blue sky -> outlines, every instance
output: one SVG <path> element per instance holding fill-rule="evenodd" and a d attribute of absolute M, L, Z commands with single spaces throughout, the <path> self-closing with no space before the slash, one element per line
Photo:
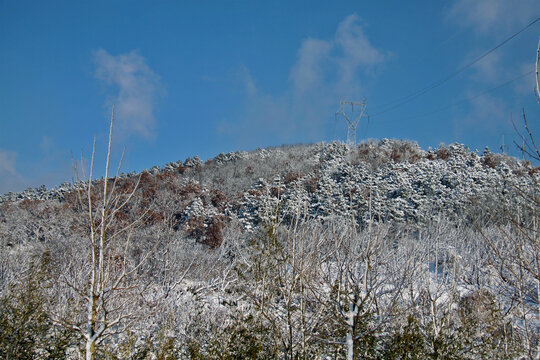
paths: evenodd
<path fill-rule="evenodd" d="M 469 68 L 422 95 L 401 105 L 399 100 L 454 73 L 540 16 L 540 5 L 537 0 L 369 1 L 125 1 L 46 1 L 0 0 L 0 194 L 43 184 L 50 187 L 72 179 L 71 157 L 90 156 L 93 136 L 97 136 L 98 158 L 103 158 L 111 106 L 116 105 L 115 148 L 116 160 L 125 144 L 127 150 L 122 169 L 128 173 L 198 155 L 204 160 L 223 152 L 286 144 L 346 140 L 345 122 L 334 120 L 340 97 L 357 101 L 366 98 L 371 121 L 359 123 L 357 139 L 397 138 L 415 140 L 424 148 L 457 142 L 482 151 L 485 145 L 498 152 L 503 134 L 508 145 L 516 137 L 510 121 L 511 116 L 520 124 L 521 107 L 525 108 L 531 129 L 540 135 L 540 106 L 534 101 L 534 74 L 524 75 L 533 70 L 540 29 L 540 21 Z M 508 153 L 518 155 L 516 148 L 510 145 Z"/>

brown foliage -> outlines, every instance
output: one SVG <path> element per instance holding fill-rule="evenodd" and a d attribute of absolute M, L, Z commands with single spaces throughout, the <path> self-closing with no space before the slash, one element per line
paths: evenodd
<path fill-rule="evenodd" d="M 270 194 L 274 197 L 278 197 L 282 195 L 284 192 L 280 187 L 272 186 L 270 190 Z"/>
<path fill-rule="evenodd" d="M 135 188 L 135 181 L 131 179 L 123 179 L 118 186 L 116 192 L 117 190 L 119 194 L 129 194 L 133 192 Z"/>
<path fill-rule="evenodd" d="M 302 178 L 302 174 L 301 174 L 297 172 L 290 172 L 286 174 L 284 180 L 285 184 L 288 184 Z"/>
<path fill-rule="evenodd" d="M 426 155 L 426 159 L 430 160 L 432 161 L 436 159 L 437 157 L 436 153 L 435 153 L 431 151 L 429 151 Z"/>
<path fill-rule="evenodd" d="M 123 224 L 129 222 L 131 219 L 129 215 L 124 211 L 119 211 L 115 214 L 115 218 L 119 223 Z"/>
<path fill-rule="evenodd" d="M 198 184 L 193 182 L 189 182 L 179 189 L 179 194 L 183 199 L 187 199 L 188 198 L 192 195 L 199 196 L 202 192 L 201 186 Z"/>
<path fill-rule="evenodd" d="M 226 224 L 227 219 L 222 215 L 217 216 L 213 217 L 209 220 L 209 224 L 205 232 L 205 237 L 203 243 L 213 248 L 221 246 L 223 239 L 223 230 Z"/>
<path fill-rule="evenodd" d="M 149 172 L 145 171 L 141 174 L 140 179 L 139 187 L 152 186 L 154 183 L 154 177 Z"/>
<path fill-rule="evenodd" d="M 308 179 L 307 179 L 304 184 L 306 189 L 309 193 L 314 193 L 317 189 L 319 181 L 319 178 L 317 177 L 312 177 Z"/>
<path fill-rule="evenodd" d="M 445 160 L 449 158 L 450 156 L 450 150 L 443 145 L 441 144 L 439 148 L 437 150 L 437 158 L 443 160 Z"/>
<path fill-rule="evenodd" d="M 178 174 L 175 173 L 171 171 L 162 171 L 155 176 L 157 181 L 161 184 L 164 183 L 168 184 L 173 182 L 178 178 Z"/>
<path fill-rule="evenodd" d="M 212 189 L 214 190 L 211 190 L 211 204 L 220 210 L 222 210 L 227 201 L 227 198 L 225 194 L 221 191 L 217 189 Z"/>
<path fill-rule="evenodd" d="M 398 150 L 399 149 L 393 148 L 390 157 L 392 161 L 396 162 L 400 162 L 402 158 L 403 154 L 403 153 Z"/>
<path fill-rule="evenodd" d="M 491 167 L 489 168 L 495 169 L 497 166 L 501 161 L 501 156 L 493 153 L 488 153 L 482 157 L 482 163 L 486 166 Z"/>
<path fill-rule="evenodd" d="M 400 162 L 407 161 L 411 163 L 416 163 L 420 158 L 420 156 L 416 150 L 412 147 L 410 143 L 405 143 L 397 148 L 393 148 L 390 157 L 392 161 L 396 162 Z"/>
<path fill-rule="evenodd" d="M 248 190 L 248 194 L 252 196 L 259 197 L 257 196 L 262 196 L 264 193 L 264 189 L 260 188 L 261 189 L 252 189 Z M 240 195 L 240 199 L 241 197 L 241 193 L 239 193 Z"/>
<path fill-rule="evenodd" d="M 164 221 L 164 216 L 161 214 L 150 209 L 146 211 L 146 215 L 144 219 L 145 226 L 146 225 L 154 225 Z"/>
<path fill-rule="evenodd" d="M 370 144 L 368 143 L 362 143 L 358 145 L 358 154 L 359 154 L 361 158 L 365 158 L 369 155 L 370 151 Z"/>
<path fill-rule="evenodd" d="M 204 229 L 205 219 L 202 215 L 197 217 L 191 217 L 187 222 L 185 228 L 188 235 L 197 239 L 199 239 L 203 236 L 204 232 Z"/>
<path fill-rule="evenodd" d="M 157 188 L 154 186 L 150 186 L 152 187 L 147 187 L 142 190 L 143 192 L 143 198 L 145 203 L 147 203 L 155 198 L 157 194 Z"/>
<path fill-rule="evenodd" d="M 165 189 L 166 189 L 174 193 L 180 190 L 177 181 L 179 177 L 177 173 L 169 171 L 165 171 L 160 173 L 156 175 L 156 179 L 159 187 Z"/>
<path fill-rule="evenodd" d="M 182 175 L 183 174 L 184 174 L 187 169 L 187 167 L 185 166 L 181 165 L 177 167 L 177 172 Z"/>
<path fill-rule="evenodd" d="M 42 202 L 41 200 L 25 199 L 19 203 L 20 208 L 29 212 L 33 215 L 36 216 L 40 210 L 38 207 Z"/>
<path fill-rule="evenodd" d="M 463 320 L 475 323 L 482 323 L 486 324 L 493 320 L 496 315 L 496 307 L 494 297 L 487 289 L 480 289 L 462 298 L 459 304 L 459 312 Z"/>

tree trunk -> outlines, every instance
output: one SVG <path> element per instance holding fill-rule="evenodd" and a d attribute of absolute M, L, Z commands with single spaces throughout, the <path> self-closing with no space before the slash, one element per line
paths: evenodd
<path fill-rule="evenodd" d="M 88 360 L 94 360 L 95 358 L 95 339 L 91 338 L 86 341 L 86 355 L 85 359 Z"/>
<path fill-rule="evenodd" d="M 95 356 L 95 343 L 96 339 L 95 332 L 97 312 L 97 296 L 94 295 L 94 283 L 95 276 L 93 276 L 90 294 L 88 302 L 87 326 L 86 343 L 86 360 L 94 360 Z"/>
<path fill-rule="evenodd" d="M 353 360 L 356 358 L 355 353 L 354 343 L 355 331 L 355 319 L 358 312 L 358 308 L 357 308 L 355 303 L 351 302 L 349 305 L 349 310 L 347 313 L 347 317 L 346 321 L 348 326 L 348 331 L 346 339 L 347 351 L 347 360 Z"/>

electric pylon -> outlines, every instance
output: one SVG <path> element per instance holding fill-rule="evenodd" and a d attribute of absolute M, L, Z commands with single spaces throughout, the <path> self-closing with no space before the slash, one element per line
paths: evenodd
<path fill-rule="evenodd" d="M 363 117 L 370 117 L 367 113 L 367 106 L 365 98 L 360 102 L 346 101 L 340 96 L 340 106 L 338 111 L 336 112 L 335 117 L 342 116 L 345 120 L 347 127 L 347 143 L 355 145 L 356 143 L 356 133 L 357 127 L 359 123 Z M 345 106 L 349 105 L 351 106 L 351 113 L 350 118 L 345 111 Z M 354 109 L 356 105 L 357 109 L 359 106 L 359 113 L 357 112 L 358 115 L 355 118 L 355 114 Z"/>

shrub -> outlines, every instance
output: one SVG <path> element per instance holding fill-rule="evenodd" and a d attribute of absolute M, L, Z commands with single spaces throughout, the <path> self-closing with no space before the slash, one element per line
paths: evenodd
<path fill-rule="evenodd" d="M 284 192 L 280 187 L 274 186 L 270 188 L 270 194 L 274 197 L 278 197 L 282 195 Z"/>
<path fill-rule="evenodd" d="M 301 174 L 297 172 L 288 172 L 285 176 L 284 180 L 285 184 L 288 184 L 302 178 L 302 174 Z"/>
<path fill-rule="evenodd" d="M 422 332 L 417 319 L 410 314 L 407 319 L 407 324 L 401 329 L 397 330 L 392 334 L 390 336 L 384 352 L 384 358 L 389 359 L 405 359 L 418 360 L 426 358 L 426 348 Z"/>
<path fill-rule="evenodd" d="M 223 230 L 226 224 L 226 218 L 221 215 L 211 218 L 205 232 L 205 238 L 203 241 L 203 243 L 213 248 L 221 246 L 223 239 Z"/>
<path fill-rule="evenodd" d="M 204 230 L 205 220 L 203 216 L 200 216 L 196 217 L 190 217 L 186 225 L 186 230 L 189 236 L 194 238 L 197 239 L 201 239 L 204 233 Z"/>
<path fill-rule="evenodd" d="M 70 331 L 59 329 L 54 325 L 47 311 L 46 305 L 48 301 L 43 288 L 51 276 L 50 253 L 46 250 L 40 257 L 33 260 L 26 275 L 20 284 L 12 284 L 0 299 L 0 354 L 0 358 L 17 360 L 30 359 L 53 359 L 64 358 L 67 350 L 73 341 L 73 335 Z"/>
<path fill-rule="evenodd" d="M 212 205 L 220 210 L 223 210 L 223 208 L 227 201 L 227 196 L 221 191 L 216 189 L 212 189 L 214 190 L 211 190 L 211 201 Z"/>
<path fill-rule="evenodd" d="M 179 194 L 184 200 L 189 198 L 194 195 L 194 196 L 198 196 L 200 195 L 202 191 L 201 187 L 198 183 L 191 181 L 187 183 L 184 186 L 179 189 Z"/>
<path fill-rule="evenodd" d="M 128 195 L 134 191 L 136 183 L 134 179 L 122 179 L 117 186 L 117 190 L 116 190 L 119 194 Z"/>
<path fill-rule="evenodd" d="M 443 144 L 440 144 L 439 147 L 436 152 L 437 156 L 438 159 L 445 160 L 449 158 L 451 154 L 449 149 Z"/>
<path fill-rule="evenodd" d="M 317 177 L 309 177 L 304 183 L 305 189 L 310 193 L 315 193 L 317 189 L 319 181 L 319 178 Z"/>

